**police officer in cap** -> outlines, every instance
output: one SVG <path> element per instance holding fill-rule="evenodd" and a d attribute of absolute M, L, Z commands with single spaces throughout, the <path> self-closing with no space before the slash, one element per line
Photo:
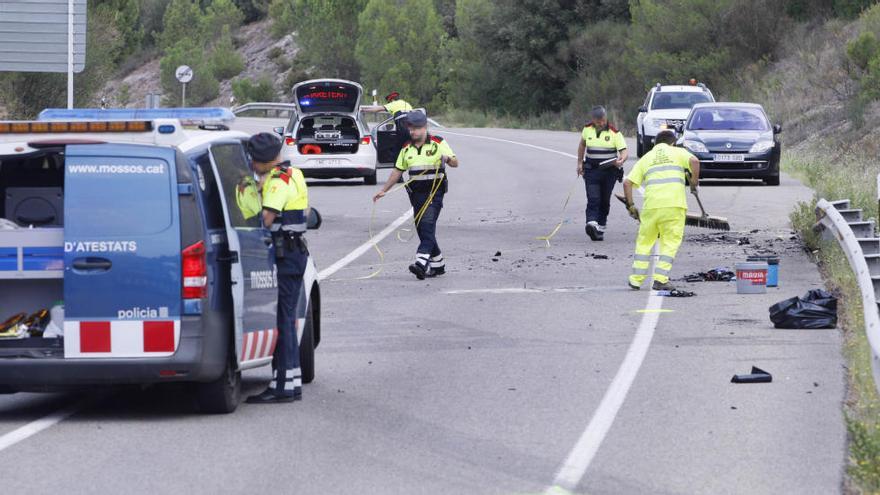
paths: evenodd
<path fill-rule="evenodd" d="M 577 173 L 584 178 L 587 198 L 585 233 L 594 241 L 603 241 L 610 208 L 610 200 L 615 183 L 623 180 L 623 166 L 628 156 L 625 140 L 622 134 L 607 121 L 607 113 L 604 107 L 596 106 L 591 111 L 591 122 L 584 127 L 579 143 Z"/>
<path fill-rule="evenodd" d="M 273 378 L 268 388 L 263 392 L 247 399 L 247 403 L 275 403 L 301 400 L 302 388 L 299 347 L 295 325 L 297 304 L 303 287 L 303 276 L 307 263 L 308 251 L 304 236 L 307 226 L 308 192 L 302 172 L 279 158 L 282 144 L 278 137 L 269 133 L 259 133 L 250 138 L 247 146 L 253 162 L 253 168 L 262 178 L 262 223 L 271 232 L 273 256 L 277 271 L 278 294 L 277 313 L 278 338 L 273 357 Z"/>
<path fill-rule="evenodd" d="M 398 156 L 396 165 L 386 183 L 374 197 L 374 201 L 380 200 L 401 177 L 404 172 L 408 172 L 409 180 L 407 189 L 415 217 L 417 234 L 420 240 L 415 262 L 408 268 L 419 280 L 445 274 L 445 263 L 436 238 L 436 225 L 442 206 L 448 183 L 444 167 L 458 167 L 459 162 L 451 148 L 442 137 L 429 134 L 426 114 L 417 110 L 409 113 L 407 117 L 407 126 L 412 139 L 406 143 Z"/>
<path fill-rule="evenodd" d="M 378 105 L 362 106 L 362 111 L 370 113 L 375 113 L 383 111 L 387 111 L 389 113 L 396 119 L 402 114 L 408 113 L 413 110 L 413 107 L 407 102 L 400 97 L 400 93 L 396 91 L 393 91 L 385 97 L 386 103 L 385 105 Z"/>

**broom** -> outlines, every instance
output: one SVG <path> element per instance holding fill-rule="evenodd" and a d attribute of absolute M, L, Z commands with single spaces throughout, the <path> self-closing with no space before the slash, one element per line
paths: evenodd
<path fill-rule="evenodd" d="M 715 230 L 728 231 L 731 229 L 729 222 L 726 218 L 709 216 L 706 212 L 697 193 L 694 193 L 701 210 L 703 214 L 689 213 L 686 216 L 686 225 Z M 620 194 L 618 193 L 614 195 L 620 202 L 626 205 L 626 199 Z"/>
<path fill-rule="evenodd" d="M 696 199 L 702 214 L 699 215 L 688 213 L 686 217 L 686 225 L 715 230 L 730 231 L 731 227 L 727 219 L 722 217 L 709 216 L 706 212 L 696 190 L 692 191 L 692 192 Z"/>

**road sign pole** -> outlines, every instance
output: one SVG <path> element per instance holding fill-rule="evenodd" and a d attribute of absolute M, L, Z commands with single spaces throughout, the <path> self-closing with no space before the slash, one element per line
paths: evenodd
<path fill-rule="evenodd" d="M 74 64 L 74 0 L 68 0 L 68 33 L 67 82 L 67 108 L 72 109 L 74 105 L 74 96 L 73 92 L 74 88 L 73 80 Z"/>
<path fill-rule="evenodd" d="M 182 83 L 182 98 L 181 107 L 185 107 L 186 89 L 186 82 Z"/>

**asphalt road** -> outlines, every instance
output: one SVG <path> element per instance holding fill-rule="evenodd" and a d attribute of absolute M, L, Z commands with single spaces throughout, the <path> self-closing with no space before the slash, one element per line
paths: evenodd
<path fill-rule="evenodd" d="M 194 412 L 184 391 L 172 388 L 98 395 L 70 417 L 0 451 L 0 490 L 4 493 L 54 493 L 511 494 L 542 493 L 559 481 L 573 492 L 596 494 L 828 494 L 842 491 L 846 433 L 841 410 L 845 387 L 841 335 L 835 330 L 785 331 L 771 329 L 766 307 L 821 284 L 817 271 L 791 237 L 787 216 L 796 202 L 810 197 L 810 191 L 788 177 L 775 189 L 745 182 L 703 184 L 703 197 L 710 212 L 729 217 L 736 232 L 725 237 L 691 227 L 674 268 L 675 276 L 732 264 L 757 251 L 771 251 L 781 256 L 781 286 L 765 295 L 738 295 L 730 283 L 690 284 L 697 298 L 668 299 L 626 289 L 636 225 L 615 203 L 605 243 L 589 243 L 583 232 L 584 189 L 575 174 L 576 133 L 455 129 L 444 133 L 462 161 L 453 171 L 438 234 L 448 263 L 448 275 L 420 283 L 406 271 L 417 242 L 400 242 L 393 234 L 380 243 L 386 257 L 380 275 L 368 280 L 352 280 L 375 271 L 379 257 L 371 250 L 323 282 L 323 341 L 317 352 L 317 379 L 305 388 L 303 403 L 269 406 L 242 405 L 234 415 L 204 417 Z M 327 267 L 367 240 L 374 188 L 347 181 L 312 183 L 310 201 L 324 213 L 324 227 L 309 236 L 318 267 Z M 0 443 L 36 420 L 91 395 L 0 395 Z M 376 232 L 399 217 L 409 208 L 403 191 L 380 201 L 375 216 Z M 733 373 L 747 373 L 753 364 L 773 373 L 773 384 L 730 384 Z M 268 380 L 267 370 L 246 373 L 246 393 L 258 392 Z M 549 233 L 562 216 L 566 220 L 549 247 L 534 237 Z M 564 216 L 560 209 L 569 190 L 574 192 Z M 498 139 L 548 148 L 543 150 Z"/>

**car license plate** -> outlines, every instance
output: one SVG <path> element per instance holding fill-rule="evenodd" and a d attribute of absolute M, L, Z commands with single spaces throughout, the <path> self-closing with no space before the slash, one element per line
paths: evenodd
<path fill-rule="evenodd" d="M 716 154 L 714 157 L 714 161 L 719 162 L 743 162 L 745 157 L 741 154 Z"/>
<path fill-rule="evenodd" d="M 335 159 L 320 159 L 316 161 L 319 166 L 340 166 L 344 164 L 343 160 Z"/>

